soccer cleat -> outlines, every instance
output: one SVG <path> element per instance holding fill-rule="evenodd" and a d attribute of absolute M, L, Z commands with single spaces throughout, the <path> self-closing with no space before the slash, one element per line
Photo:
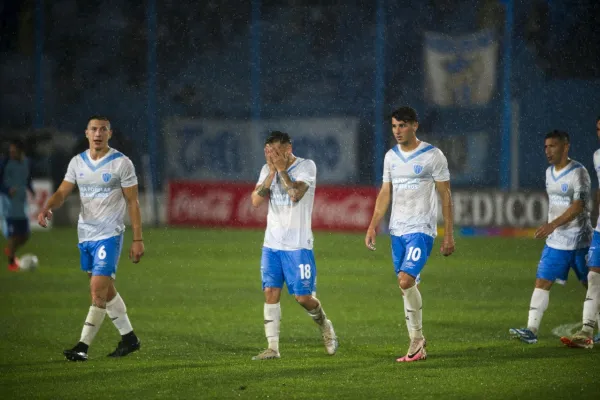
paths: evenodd
<path fill-rule="evenodd" d="M 19 271 L 19 264 L 18 266 L 17 262 L 14 262 L 8 265 L 8 271 L 13 271 L 11 272 Z"/>
<path fill-rule="evenodd" d="M 260 360 L 279 359 L 280 357 L 280 353 L 270 348 L 267 348 L 267 349 L 257 355 L 253 357 L 252 356 L 252 360 Z"/>
<path fill-rule="evenodd" d="M 426 340 L 422 337 L 423 338 L 418 338 L 412 339 L 407 353 L 405 356 L 396 359 L 396 362 L 412 362 L 421 360 L 425 360 L 427 358 L 427 354 L 425 348 L 426 344 Z"/>
<path fill-rule="evenodd" d="M 88 356 L 86 352 L 79 348 L 80 344 L 78 343 L 74 348 L 62 351 L 67 360 L 72 361 L 86 361 L 88 360 Z"/>
<path fill-rule="evenodd" d="M 127 355 L 140 349 L 140 347 L 141 343 L 139 339 L 134 343 L 128 343 L 124 341 L 119 342 L 117 347 L 112 353 L 108 354 L 108 357 L 122 357 L 127 356 Z"/>
<path fill-rule="evenodd" d="M 522 328 L 524 329 L 511 328 L 510 330 L 509 328 L 509 333 L 513 338 L 517 338 L 523 342 L 529 344 L 533 344 L 537 343 L 538 339 L 537 340 L 537 335 L 533 333 L 530 329 Z"/>
<path fill-rule="evenodd" d="M 339 343 L 332 324 L 330 320 L 327 320 L 326 323 L 327 327 L 322 330 L 322 335 L 324 343 L 326 350 L 329 355 L 333 355 L 336 353 Z"/>
<path fill-rule="evenodd" d="M 591 336 L 581 330 L 570 337 L 560 337 L 560 341 L 568 347 L 575 348 L 584 348 L 589 349 L 593 348 L 594 341 Z"/>

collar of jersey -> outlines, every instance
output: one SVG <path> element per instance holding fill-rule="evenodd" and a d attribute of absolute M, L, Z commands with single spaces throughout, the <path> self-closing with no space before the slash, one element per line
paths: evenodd
<path fill-rule="evenodd" d="M 399 148 L 399 145 L 394 146 L 392 149 L 399 158 L 405 163 L 417 157 L 422 154 L 435 148 L 433 145 L 429 144 L 423 148 L 414 152 L 414 153 L 407 157 L 404 157 L 401 152 Z"/>
<path fill-rule="evenodd" d="M 571 161 L 572 166 L 559 174 L 558 176 L 555 176 L 554 171 L 554 166 L 551 167 L 551 175 L 554 181 L 555 182 L 572 171 L 576 169 L 584 167 L 579 163 L 574 161 Z"/>
<path fill-rule="evenodd" d="M 296 156 L 295 164 L 294 164 L 287 169 L 288 174 L 300 164 L 305 161 L 307 160 L 305 159 L 301 159 L 297 157 Z"/>
<path fill-rule="evenodd" d="M 80 156 L 89 168 L 94 172 L 105 165 L 114 160 L 123 156 L 123 154 L 119 152 L 116 151 L 112 154 L 108 155 L 96 165 L 94 167 L 94 165 L 89 158 L 87 154 L 87 150 L 81 153 L 80 152 Z"/>

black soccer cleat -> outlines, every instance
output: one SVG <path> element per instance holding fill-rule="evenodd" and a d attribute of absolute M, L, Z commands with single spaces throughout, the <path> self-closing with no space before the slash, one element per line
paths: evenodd
<path fill-rule="evenodd" d="M 124 341 L 120 341 L 116 349 L 112 353 L 108 354 L 108 357 L 123 357 L 127 355 L 140 349 L 141 342 L 138 338 L 137 341 L 132 343 L 128 343 Z"/>
<path fill-rule="evenodd" d="M 87 353 L 89 346 L 82 342 L 78 342 L 72 349 L 64 350 L 63 353 L 67 360 L 74 361 L 87 361 L 88 357 Z"/>
<path fill-rule="evenodd" d="M 87 361 L 88 357 L 87 353 L 82 351 L 77 351 L 75 348 L 73 349 L 64 350 L 63 353 L 67 360 L 72 361 Z"/>

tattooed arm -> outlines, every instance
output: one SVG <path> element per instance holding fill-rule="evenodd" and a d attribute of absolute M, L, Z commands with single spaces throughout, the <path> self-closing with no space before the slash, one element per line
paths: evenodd
<path fill-rule="evenodd" d="M 279 175 L 284 186 L 292 202 L 297 202 L 301 200 L 307 191 L 309 187 L 307 183 L 300 181 L 292 181 L 287 172 L 288 171 L 280 171 Z"/>

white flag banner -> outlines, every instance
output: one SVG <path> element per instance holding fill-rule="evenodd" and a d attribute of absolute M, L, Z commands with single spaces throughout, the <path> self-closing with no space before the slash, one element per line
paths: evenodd
<path fill-rule="evenodd" d="M 429 32 L 425 33 L 425 87 L 427 100 L 439 106 L 454 107 L 465 107 L 486 105 L 491 99 L 494 92 L 496 78 L 498 43 L 492 31 L 485 30 L 474 34 L 455 36 Z"/>

